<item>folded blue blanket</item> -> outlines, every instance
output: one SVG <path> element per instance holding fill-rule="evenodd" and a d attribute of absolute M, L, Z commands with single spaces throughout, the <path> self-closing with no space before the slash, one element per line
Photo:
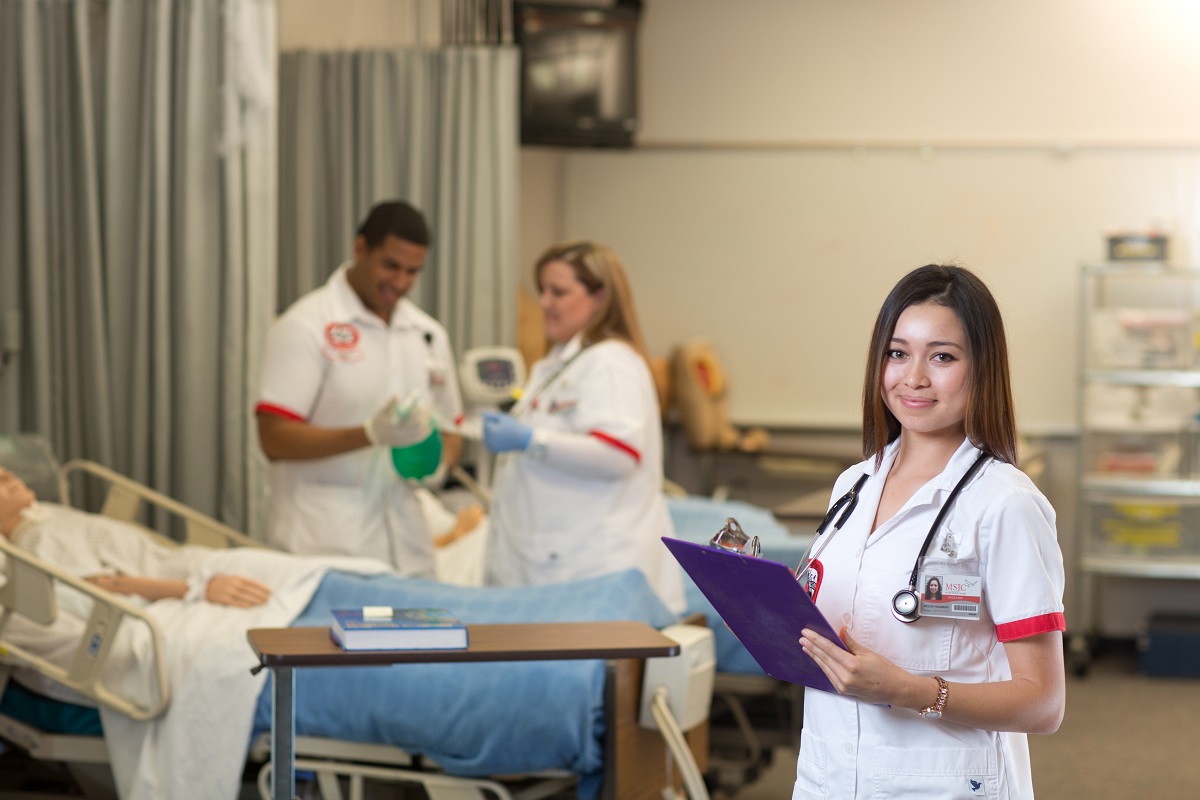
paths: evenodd
<path fill-rule="evenodd" d="M 296 670 L 296 734 L 393 745 L 429 757 L 452 775 L 479 776 L 564 768 L 594 780 L 604 771 L 604 664 L 601 660 L 451 664 L 418 664 L 377 667 Z M 468 624 L 531 622 L 637 620 L 659 629 L 675 621 L 637 569 L 587 580 L 536 587 L 463 587 L 387 575 L 363 576 L 330 572 L 294 626 L 328 626 L 332 620 L 330 609 L 372 605 L 446 608 Z M 270 730 L 270 683 L 257 702 L 255 731 Z"/>

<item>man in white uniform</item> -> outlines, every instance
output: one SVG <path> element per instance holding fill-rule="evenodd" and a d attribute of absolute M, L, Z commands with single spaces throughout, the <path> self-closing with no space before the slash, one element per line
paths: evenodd
<path fill-rule="evenodd" d="M 270 461 L 268 543 L 295 553 L 370 556 L 392 564 L 401 575 L 432 576 L 434 563 L 432 540 L 413 490 L 399 478 L 391 460 L 391 448 L 412 446 L 428 436 L 430 410 L 443 421 L 461 422 L 462 406 L 451 350 L 444 327 L 405 298 L 424 265 L 431 237 L 422 213 L 406 203 L 395 201 L 377 204 L 357 230 L 352 261 L 340 266 L 325 285 L 300 298 L 273 324 L 267 339 L 256 415 L 262 447 Z M 456 464 L 461 453 L 462 438 L 443 432 L 442 467 Z M 415 398 L 418 403 L 413 413 L 403 414 L 401 398 Z"/>

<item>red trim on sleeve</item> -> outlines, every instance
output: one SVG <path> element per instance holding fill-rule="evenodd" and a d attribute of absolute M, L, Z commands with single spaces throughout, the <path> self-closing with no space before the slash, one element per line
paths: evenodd
<path fill-rule="evenodd" d="M 997 635 L 1000 642 L 1011 641 L 1043 633 L 1057 631 L 1065 631 L 1065 619 L 1063 613 L 1057 612 L 1004 624 L 996 625 Z"/>
<path fill-rule="evenodd" d="M 615 438 L 599 430 L 593 430 L 588 433 L 603 442 L 616 448 L 630 455 L 639 465 L 641 461 L 641 455 L 639 451 L 626 443 Z"/>
<path fill-rule="evenodd" d="M 454 426 L 461 426 L 465 420 L 465 413 L 460 413 L 455 417 L 454 422 Z"/>
<path fill-rule="evenodd" d="M 261 413 L 271 415 L 302 422 L 306 421 L 303 416 L 287 408 L 269 403 L 265 402 L 259 402 L 255 408 L 255 413 Z"/>

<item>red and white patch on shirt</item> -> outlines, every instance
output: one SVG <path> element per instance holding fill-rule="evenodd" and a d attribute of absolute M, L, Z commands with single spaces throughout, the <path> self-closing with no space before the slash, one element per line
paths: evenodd
<path fill-rule="evenodd" d="M 347 363 L 354 362 L 362 359 L 362 352 L 360 346 L 360 333 L 352 323 L 331 322 L 325 326 L 325 345 L 322 352 L 328 359 Z"/>

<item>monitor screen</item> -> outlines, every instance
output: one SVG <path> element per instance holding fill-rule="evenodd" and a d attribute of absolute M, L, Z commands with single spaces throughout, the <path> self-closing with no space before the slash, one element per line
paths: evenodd
<path fill-rule="evenodd" d="M 513 385 L 516 379 L 516 370 L 512 361 L 501 358 L 481 359 L 477 364 L 477 375 L 481 382 L 489 386 L 506 387 Z"/>
<path fill-rule="evenodd" d="M 599 146 L 631 146 L 637 125 L 636 44 L 639 7 L 621 5 L 599 8 L 531 3 L 515 4 L 517 37 L 521 50 L 521 139 L 524 144 Z"/>

